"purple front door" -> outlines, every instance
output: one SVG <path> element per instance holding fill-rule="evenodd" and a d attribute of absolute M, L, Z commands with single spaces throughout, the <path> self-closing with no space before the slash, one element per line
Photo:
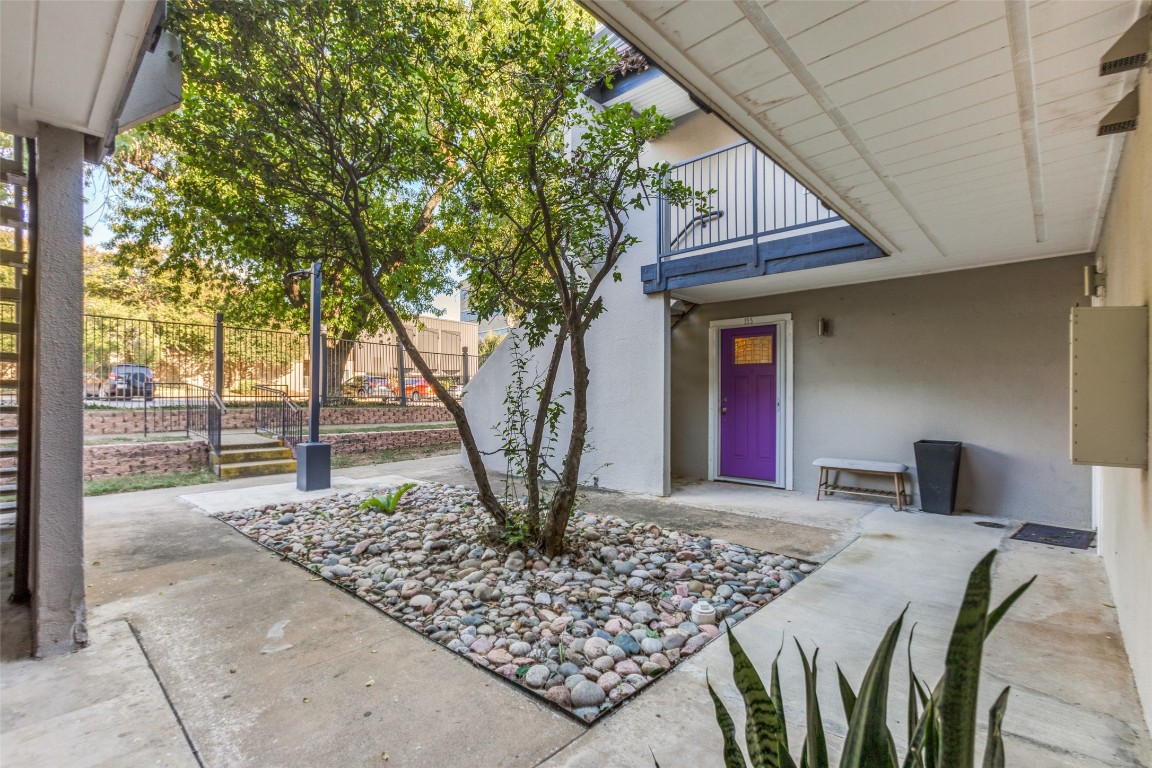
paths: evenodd
<path fill-rule="evenodd" d="M 720 346 L 720 443 L 719 472 L 720 476 L 775 482 L 777 461 L 777 350 L 775 326 L 750 326 L 721 329 Z"/>

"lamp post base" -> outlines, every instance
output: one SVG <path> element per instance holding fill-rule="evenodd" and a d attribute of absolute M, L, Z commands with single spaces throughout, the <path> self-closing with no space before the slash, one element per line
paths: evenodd
<path fill-rule="evenodd" d="M 331 487 L 331 448 L 330 444 L 320 442 L 312 443 L 301 443 L 296 446 L 297 474 L 297 489 L 301 491 L 307 491 L 327 489 Z"/>

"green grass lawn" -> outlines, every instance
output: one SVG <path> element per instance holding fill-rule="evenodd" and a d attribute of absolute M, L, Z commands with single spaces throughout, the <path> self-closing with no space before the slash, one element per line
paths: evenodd
<path fill-rule="evenodd" d="M 103 495 L 219 482 L 219 478 L 210 469 L 203 469 L 184 472 L 152 475 L 138 475 L 92 480 L 84 482 L 84 495 L 89 496 Z"/>

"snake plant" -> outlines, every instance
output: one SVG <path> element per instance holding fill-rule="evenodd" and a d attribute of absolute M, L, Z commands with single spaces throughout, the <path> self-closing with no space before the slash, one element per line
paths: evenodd
<path fill-rule="evenodd" d="M 888 723 L 887 707 L 890 672 L 906 610 L 887 628 L 858 690 L 854 690 L 837 665 L 841 704 L 849 723 L 838 768 L 976 768 L 977 699 L 984 640 L 1036 577 L 1021 585 L 998 606 L 990 610 L 992 550 L 972 570 L 947 651 L 943 677 L 930 691 L 911 668 L 911 633 L 909 639 L 908 748 L 900 759 Z M 771 666 L 770 693 L 731 630 L 728 634 L 735 683 L 742 697 L 747 716 L 744 741 L 752 768 L 830 768 L 825 732 L 816 690 L 818 648 L 810 660 L 797 642 L 804 671 L 807 719 L 805 736 L 798 760 L 789 750 L 778 672 L 779 651 Z M 1001 727 L 1010 688 L 1005 688 L 990 709 L 982 768 L 1004 768 L 1005 756 Z M 749 768 L 736 735 L 733 719 L 709 682 L 709 691 L 723 739 L 723 757 L 726 768 Z"/>

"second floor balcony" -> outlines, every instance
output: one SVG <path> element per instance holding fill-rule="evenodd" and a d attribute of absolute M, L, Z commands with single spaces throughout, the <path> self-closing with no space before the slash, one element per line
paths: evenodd
<path fill-rule="evenodd" d="M 648 293 L 881 257 L 887 255 L 827 206 L 806 187 L 748 142 L 741 142 L 677 164 L 672 171 L 675 178 L 708 198 L 705 212 L 689 206 L 680 207 L 661 200 L 658 210 L 657 262 L 643 267 L 644 292 Z"/>

